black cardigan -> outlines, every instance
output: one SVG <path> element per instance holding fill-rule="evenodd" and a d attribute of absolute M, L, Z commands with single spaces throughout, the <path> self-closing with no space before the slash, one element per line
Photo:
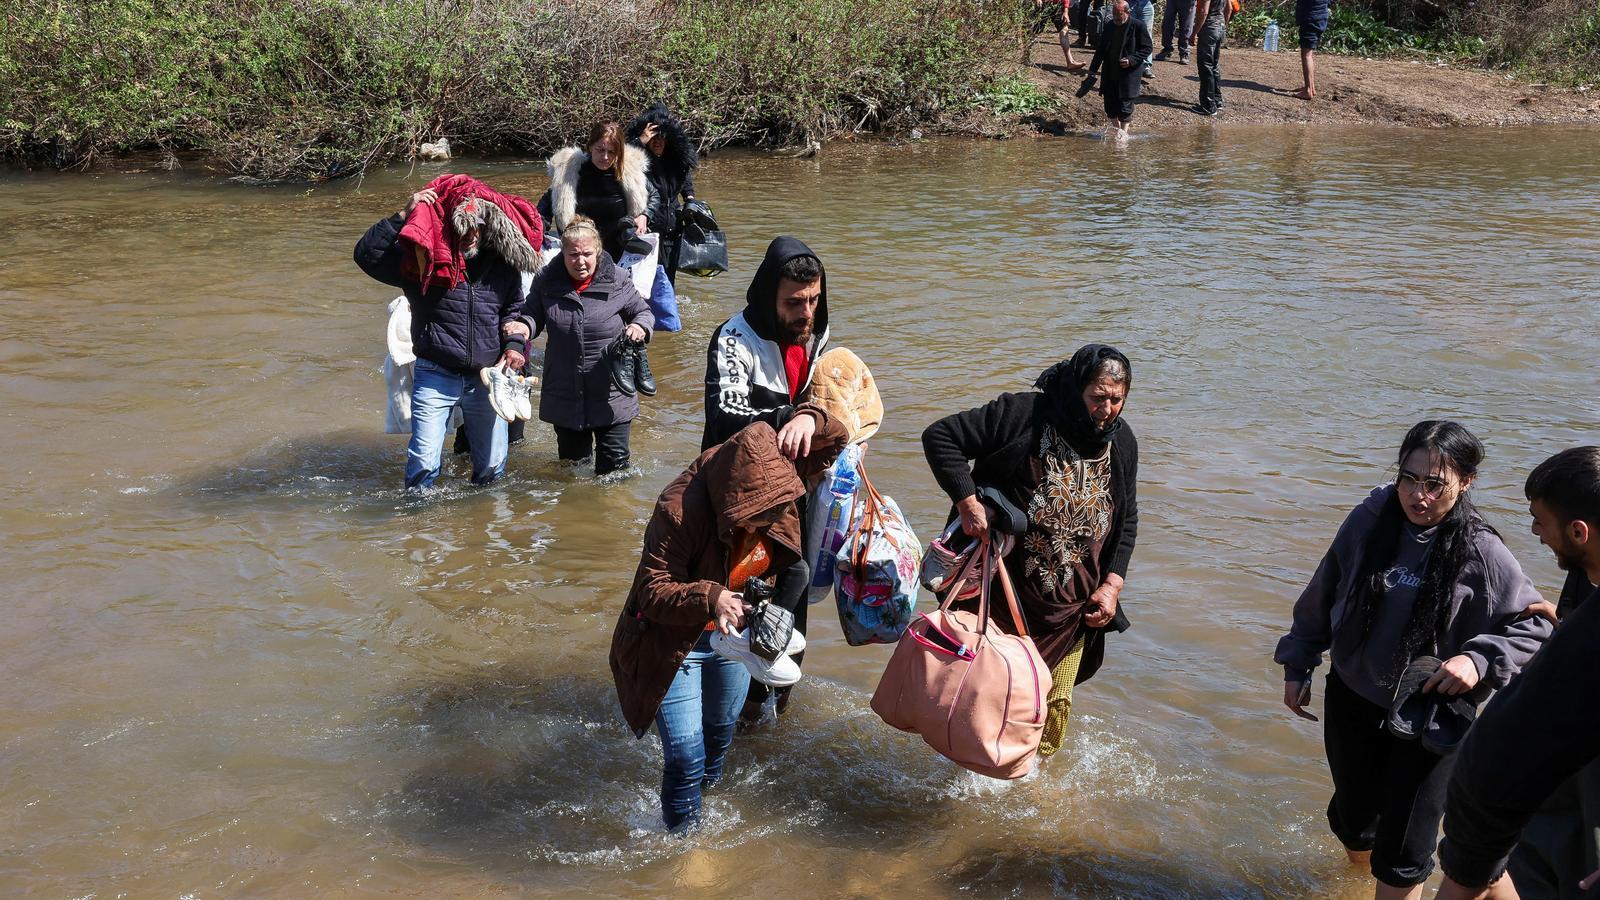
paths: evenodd
<path fill-rule="evenodd" d="M 973 495 L 979 483 L 996 488 L 1021 509 L 1027 509 L 1031 498 L 1030 461 L 1038 446 L 1044 421 L 1042 395 L 1036 392 L 1003 394 L 986 405 L 942 418 L 926 428 L 922 436 L 925 456 L 937 482 L 954 503 Z M 1110 534 L 1101 549 L 1100 570 L 1126 578 L 1138 528 L 1137 489 L 1138 445 L 1131 425 L 1124 420 L 1111 448 L 1111 492 L 1114 508 Z M 1077 682 L 1082 683 L 1095 673 L 1103 655 L 1103 629 L 1086 629 L 1085 651 Z M 1119 602 L 1117 614 L 1108 628 L 1120 632 L 1130 626 Z"/>

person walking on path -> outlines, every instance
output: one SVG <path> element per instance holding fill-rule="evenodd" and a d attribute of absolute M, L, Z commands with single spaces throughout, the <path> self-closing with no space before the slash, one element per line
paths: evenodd
<path fill-rule="evenodd" d="M 1303 87 L 1293 92 L 1292 96 L 1305 100 L 1314 100 L 1317 95 L 1315 76 L 1315 53 L 1329 24 L 1330 0 L 1296 0 L 1295 13 L 1304 82 Z"/>
<path fill-rule="evenodd" d="M 983 406 L 946 417 L 930 425 L 921 435 L 925 456 L 937 482 L 954 504 L 951 519 L 959 517 L 963 533 L 977 540 L 990 540 L 988 515 L 978 496 L 979 487 L 995 489 L 1027 517 L 1027 528 L 1002 560 L 1015 586 L 1026 628 L 1053 678 L 1041 751 L 1048 756 L 1061 746 L 1070 712 L 1072 687 L 1093 677 L 1103 659 L 1105 631 L 1129 627 L 1119 601 L 1137 535 L 1137 440 L 1121 413 L 1131 385 L 1131 366 L 1122 352 L 1103 344 L 1088 344 L 1038 377 L 1035 392 L 1005 394 Z M 1007 607 L 990 609 L 994 622 L 1009 634 L 1020 633 Z"/>
<path fill-rule="evenodd" d="M 1166 0 L 1163 12 L 1161 29 L 1162 49 L 1153 59 L 1163 61 L 1170 58 L 1176 41 L 1180 64 L 1187 65 L 1190 60 L 1190 49 L 1195 28 L 1197 0 Z"/>
<path fill-rule="evenodd" d="M 1197 19 L 1201 24 L 1190 39 L 1197 44 L 1199 87 L 1199 100 L 1194 109 L 1204 116 L 1215 116 L 1221 109 L 1223 102 L 1221 88 L 1220 56 L 1226 37 L 1228 24 L 1231 17 L 1231 0 L 1195 0 Z"/>
<path fill-rule="evenodd" d="M 1087 64 L 1076 60 L 1072 52 L 1070 13 L 1071 0 L 1034 0 L 1034 24 L 1025 40 L 1023 59 L 1024 66 L 1029 63 L 1034 34 L 1048 25 L 1055 35 L 1064 55 L 1066 71 L 1076 74 L 1084 72 L 1087 68 Z"/>
<path fill-rule="evenodd" d="M 624 391 L 614 381 L 610 354 L 631 353 L 639 360 L 655 326 L 654 316 L 629 275 L 601 249 L 601 237 L 594 221 L 577 215 L 561 234 L 562 253 L 541 271 L 530 288 L 522 320 L 506 325 L 508 333 L 529 340 L 544 332 L 547 336 L 541 381 L 538 417 L 554 427 L 559 459 L 577 464 L 593 454 L 596 477 L 627 469 L 630 461 L 629 436 L 631 422 L 639 413 L 638 395 Z"/>
<path fill-rule="evenodd" d="M 1586 593 L 1584 601 L 1563 596 L 1560 626 L 1519 677 L 1489 702 L 1462 744 L 1448 788 L 1439 855 L 1445 877 L 1437 897 L 1441 899 L 1583 897 L 1600 879 L 1593 828 L 1582 821 L 1593 813 L 1580 802 L 1558 810 L 1576 841 L 1562 841 L 1564 853 L 1544 858 L 1563 868 L 1541 874 L 1528 867 L 1531 835 L 1528 825 L 1556 790 L 1575 775 L 1592 778 L 1600 752 L 1600 620 L 1600 484 L 1600 446 L 1585 446 L 1562 451 L 1537 466 L 1524 484 L 1535 534 L 1574 577 L 1564 594 Z"/>
<path fill-rule="evenodd" d="M 744 580 L 785 570 L 801 560 L 801 519 L 796 505 L 849 439 L 846 427 L 819 407 L 804 405 L 795 414 L 814 420 L 807 451 L 792 459 L 780 449 L 777 433 L 768 422 L 757 422 L 705 452 L 665 488 L 646 527 L 641 558 L 632 587 L 615 626 L 608 659 L 627 726 L 641 739 L 653 721 L 663 748 L 662 815 L 668 829 L 688 828 L 700 815 L 703 791 L 719 781 L 751 678 L 742 663 L 716 654 L 710 646 L 713 629 L 732 636 L 745 628 Z"/>
<path fill-rule="evenodd" d="M 1119 142 L 1126 141 L 1135 104 L 1142 88 L 1141 73 L 1152 44 L 1148 30 L 1130 19 L 1128 0 L 1113 0 L 1113 19 L 1104 32 L 1089 66 L 1089 78 L 1098 77 L 1105 111 L 1112 129 L 1112 137 Z"/>
<path fill-rule="evenodd" d="M 1327 650 L 1332 668 L 1326 679 L 1324 741 L 1334 792 L 1326 810 L 1329 824 L 1353 864 L 1371 869 L 1377 898 L 1417 898 L 1429 878 L 1453 755 L 1396 727 L 1391 711 L 1409 683 L 1419 698 L 1436 692 L 1435 715 L 1444 715 L 1442 698 L 1472 698 L 1507 685 L 1547 638 L 1552 627 L 1544 617 L 1524 614 L 1541 599 L 1513 556 L 1467 496 L 1483 458 L 1483 445 L 1465 427 L 1450 421 L 1422 421 L 1409 430 L 1400 447 L 1396 482 L 1378 488 L 1348 515 L 1294 608 L 1292 629 L 1279 642 L 1273 659 L 1284 667 L 1283 703 L 1297 716 L 1315 721 L 1308 710 L 1312 673 Z M 1432 671 L 1423 684 L 1407 680 L 1415 671 Z"/>
<path fill-rule="evenodd" d="M 411 403 L 411 433 L 404 476 L 406 489 L 431 488 L 440 470 L 444 441 L 452 408 L 460 403 L 471 443 L 472 482 L 485 485 L 503 474 L 507 453 L 507 427 L 492 407 L 479 371 L 490 366 L 522 367 L 526 361 L 524 340 L 502 333 L 524 306 L 523 276 L 537 271 L 543 221 L 525 198 L 501 194 L 467 175 L 443 175 L 409 198 L 403 211 L 374 224 L 356 244 L 355 263 L 374 280 L 403 289 L 411 310 L 411 339 L 416 358 Z"/>

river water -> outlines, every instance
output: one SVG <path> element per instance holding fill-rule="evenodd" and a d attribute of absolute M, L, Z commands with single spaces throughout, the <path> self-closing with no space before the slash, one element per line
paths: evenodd
<path fill-rule="evenodd" d="M 0 649 L 0 893 L 51 896 L 212 896 L 618 894 L 1093 896 L 1327 896 L 1362 892 L 1322 819 L 1329 788 L 1318 728 L 1283 711 L 1271 652 L 1295 597 L 1346 511 L 1385 477 L 1404 429 L 1424 416 L 1460 417 L 1490 450 L 1475 494 L 1536 583 L 1553 599 L 1560 573 L 1528 533 L 1520 481 L 1553 450 L 1595 439 L 1600 410 L 1590 363 L 1600 276 L 1600 134 L 1586 130 L 1203 129 L 1112 145 L 1091 139 L 831 146 L 814 161 L 719 153 L 698 179 L 733 240 L 733 271 L 715 280 L 686 279 L 685 332 L 659 336 L 650 353 L 661 389 L 633 428 L 638 477 L 606 485 L 556 466 L 549 431 L 532 426 L 503 483 L 412 500 L 398 490 L 404 439 L 382 435 L 381 332 L 389 290 L 366 279 L 349 260 L 358 234 L 443 167 L 385 169 L 355 183 L 263 190 L 185 174 L 4 175 L 0 213 L 11 226 L 0 260 L 0 416 L 8 475 L 0 518 L 0 559 L 9 589 Z M 806 677 L 782 723 L 739 738 L 702 832 L 676 840 L 657 826 L 658 743 L 633 740 L 617 716 L 605 654 L 654 496 L 698 448 L 704 351 L 711 329 L 737 308 L 767 238 L 783 231 L 807 239 L 828 265 L 834 340 L 864 356 L 881 383 L 888 416 L 867 457 L 875 481 L 928 537 L 946 507 L 920 456 L 919 431 L 935 418 L 1026 387 L 1041 369 L 1090 339 L 1122 346 L 1136 373 L 1126 415 L 1141 435 L 1141 535 L 1123 600 L 1135 627 L 1111 642 L 1105 670 L 1082 690 L 1068 746 L 1031 778 L 1007 785 L 965 774 L 877 720 L 867 703 L 889 648 L 847 648 L 827 606 L 815 609 Z M 537 161 L 451 163 L 530 197 L 546 183 Z"/>

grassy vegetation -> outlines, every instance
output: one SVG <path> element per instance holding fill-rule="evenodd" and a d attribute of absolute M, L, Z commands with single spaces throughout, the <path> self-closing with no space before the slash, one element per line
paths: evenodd
<path fill-rule="evenodd" d="M 710 142 L 799 143 L 842 130 L 910 127 L 965 108 L 996 80 L 985 51 L 1016 28 L 1017 7 L 983 0 L 406 0 L 23 0 L 7 5 L 0 37 L 0 156 L 79 167 L 106 153 L 202 151 L 237 173 L 264 178 L 328 178 L 353 173 L 376 161 L 411 154 L 420 143 L 444 134 L 459 146 L 482 150 L 545 150 L 576 139 L 597 116 L 629 117 L 653 99 L 664 99 Z"/>

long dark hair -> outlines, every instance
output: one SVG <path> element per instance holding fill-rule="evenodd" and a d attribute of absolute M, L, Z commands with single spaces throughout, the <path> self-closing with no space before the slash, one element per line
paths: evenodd
<path fill-rule="evenodd" d="M 1396 677 L 1412 659 L 1444 636 L 1450 619 L 1454 589 L 1474 551 L 1474 536 L 1481 528 L 1493 532 L 1464 492 L 1438 526 L 1409 618 L 1391 664 L 1391 677 Z M 1360 640 L 1369 638 L 1387 589 L 1385 576 L 1399 550 L 1405 516 L 1397 486 L 1380 511 L 1378 521 L 1367 541 L 1356 577 L 1360 603 L 1353 620 L 1361 625 Z M 1450 421 L 1426 420 L 1412 427 L 1401 444 L 1397 463 L 1402 466 L 1409 455 L 1420 448 L 1438 454 L 1463 482 L 1476 474 L 1485 452 L 1480 440 L 1460 424 Z"/>

